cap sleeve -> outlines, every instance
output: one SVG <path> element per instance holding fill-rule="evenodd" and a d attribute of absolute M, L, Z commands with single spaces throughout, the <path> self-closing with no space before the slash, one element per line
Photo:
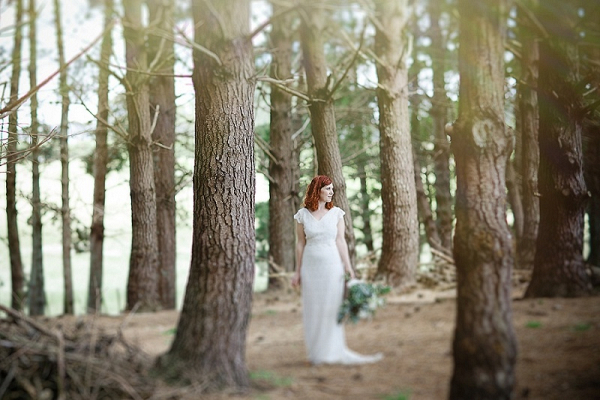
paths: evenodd
<path fill-rule="evenodd" d="M 340 208 L 336 207 L 337 211 L 337 217 L 338 221 L 344 217 L 345 213 L 345 211 L 344 211 Z"/>
<path fill-rule="evenodd" d="M 294 216 L 294 218 L 298 223 L 303 224 L 304 224 L 304 214 L 303 210 L 305 209 L 301 209 L 297 211 L 297 212 Z"/>

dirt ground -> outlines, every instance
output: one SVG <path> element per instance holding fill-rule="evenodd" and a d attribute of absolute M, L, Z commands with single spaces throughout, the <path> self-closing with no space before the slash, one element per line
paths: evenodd
<path fill-rule="evenodd" d="M 313 366 L 307 362 L 302 336 L 301 305 L 299 294 L 294 292 L 260 293 L 255 295 L 247 343 L 247 362 L 253 382 L 253 389 L 246 395 L 227 394 L 199 395 L 189 394 L 185 399 L 340 399 L 437 400 L 447 398 L 452 370 L 451 344 L 454 324 L 455 308 L 454 290 L 415 289 L 410 294 L 388 294 L 387 304 L 372 320 L 346 326 L 348 347 L 363 354 L 382 352 L 385 358 L 376 364 L 356 366 Z M 513 308 L 519 351 L 516 373 L 517 381 L 514 399 L 557 400 L 585 400 L 600 399 L 600 298 L 520 300 L 522 289 L 515 289 Z M 126 338 L 153 356 L 168 350 L 178 318 L 177 311 L 116 317 L 100 317 L 96 322 L 108 332 L 122 325 Z"/>

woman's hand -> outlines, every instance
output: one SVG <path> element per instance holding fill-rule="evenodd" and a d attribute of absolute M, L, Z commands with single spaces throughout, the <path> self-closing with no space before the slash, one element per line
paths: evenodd
<path fill-rule="evenodd" d="M 299 273 L 297 271 L 292 278 L 291 283 L 292 287 L 294 287 L 299 286 L 301 282 L 301 278 Z"/>
<path fill-rule="evenodd" d="M 356 277 L 353 269 L 351 268 L 350 268 L 346 270 L 346 274 L 349 276 L 349 280 L 357 279 L 356 278 Z"/>

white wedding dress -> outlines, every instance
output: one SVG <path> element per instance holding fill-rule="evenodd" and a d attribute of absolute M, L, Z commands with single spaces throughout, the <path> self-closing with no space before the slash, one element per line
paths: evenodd
<path fill-rule="evenodd" d="M 345 212 L 337 207 L 332 207 L 319 221 L 305 208 L 300 209 L 294 216 L 298 223 L 303 224 L 306 237 L 306 245 L 302 256 L 301 275 L 304 335 L 309 360 L 314 364 L 326 363 L 347 364 L 359 364 L 376 362 L 382 358 L 381 354 L 371 355 L 361 355 L 347 348 L 343 324 L 337 324 L 337 314 L 343 300 L 344 278 L 344 268 L 336 245 L 337 225 L 340 219 L 344 216 Z"/>

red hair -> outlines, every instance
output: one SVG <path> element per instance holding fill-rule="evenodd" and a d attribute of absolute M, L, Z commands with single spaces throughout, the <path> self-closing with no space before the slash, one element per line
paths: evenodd
<path fill-rule="evenodd" d="M 318 205 L 320 197 L 320 190 L 324 187 L 333 183 L 331 179 L 327 176 L 323 175 L 319 175 L 314 177 L 311 182 L 307 188 L 306 193 L 304 200 L 304 206 L 311 211 L 315 211 L 318 209 Z M 333 202 L 328 202 L 324 205 L 327 209 L 331 209 L 334 205 Z"/>

